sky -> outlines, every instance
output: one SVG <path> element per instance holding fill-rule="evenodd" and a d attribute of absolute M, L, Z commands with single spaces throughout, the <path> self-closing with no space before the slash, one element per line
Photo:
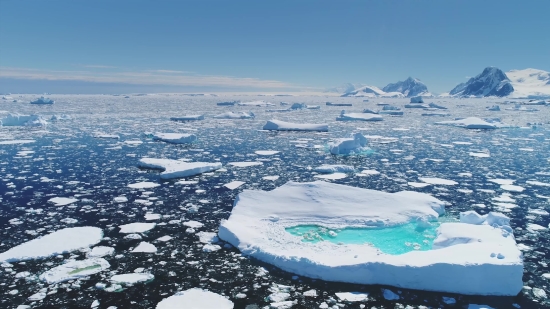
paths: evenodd
<path fill-rule="evenodd" d="M 381 87 L 410 76 L 421 79 L 432 93 L 447 92 L 459 83 L 480 73 L 486 66 L 495 66 L 503 70 L 534 68 L 550 71 L 550 41 L 548 37 L 550 0 L 515 1 L 471 0 L 405 0 L 339 1 L 317 0 L 238 1 L 220 0 L 116 0 L 75 1 L 71 0 L 0 0 L 0 92 L 31 93 L 224 92 L 232 91 L 261 92 L 315 92 L 347 83 L 360 83 Z"/>

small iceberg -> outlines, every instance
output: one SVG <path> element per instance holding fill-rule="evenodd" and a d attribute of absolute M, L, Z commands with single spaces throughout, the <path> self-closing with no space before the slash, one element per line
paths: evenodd
<path fill-rule="evenodd" d="M 214 118 L 219 119 L 250 119 L 255 117 L 254 113 L 250 112 L 229 112 L 218 115 L 212 117 Z"/>
<path fill-rule="evenodd" d="M 317 172 L 325 174 L 340 173 L 354 173 L 356 169 L 352 166 L 346 165 L 326 165 L 326 164 L 315 168 L 314 170 Z"/>
<path fill-rule="evenodd" d="M 376 114 L 380 113 L 379 112 L 371 110 L 372 109 L 365 109 L 364 108 L 363 113 Z"/>
<path fill-rule="evenodd" d="M 366 146 L 368 141 L 365 136 L 360 133 L 353 133 L 350 138 L 341 138 L 329 143 L 328 146 L 330 153 L 336 155 L 342 155 L 359 154 L 366 151 L 371 150 Z"/>
<path fill-rule="evenodd" d="M 430 108 L 437 109 L 442 109 L 444 110 L 449 109 L 447 107 L 443 106 L 437 104 L 432 102 L 433 103 L 429 103 L 428 105 Z"/>
<path fill-rule="evenodd" d="M 340 116 L 335 119 L 338 121 L 383 121 L 383 117 L 380 116 L 375 114 L 365 113 L 348 113 L 347 114 L 345 110 L 342 110 Z"/>
<path fill-rule="evenodd" d="M 422 97 L 423 96 L 415 96 L 410 98 L 410 103 L 424 103 L 424 101 Z"/>
<path fill-rule="evenodd" d="M 197 136 L 193 134 L 171 133 L 156 133 L 153 135 L 153 139 L 155 140 L 176 144 L 183 144 L 192 143 L 196 141 L 197 140 Z"/>
<path fill-rule="evenodd" d="M 321 106 L 319 105 L 306 105 L 306 109 L 315 110 L 317 110 L 321 108 Z"/>
<path fill-rule="evenodd" d="M 37 127 L 46 126 L 47 122 L 42 116 L 36 115 L 29 115 L 13 114 L 9 114 L 5 117 L 0 119 L 0 126 L 18 126 Z"/>
<path fill-rule="evenodd" d="M 219 106 L 234 106 L 236 104 L 241 102 L 239 101 L 229 101 L 225 102 L 221 102 L 215 103 Z"/>
<path fill-rule="evenodd" d="M 139 167 L 154 169 L 158 169 L 163 171 L 160 176 L 163 179 L 168 179 L 188 177 L 216 170 L 222 168 L 222 163 L 194 162 L 187 162 L 176 160 L 168 159 L 146 158 L 139 159 Z"/>
<path fill-rule="evenodd" d="M 499 128 L 510 127 L 500 122 L 500 119 L 496 118 L 487 118 L 469 117 L 467 118 L 456 118 L 455 120 L 447 121 L 436 122 L 435 124 L 442 125 L 447 125 L 465 128 L 468 129 L 495 129 Z"/>
<path fill-rule="evenodd" d="M 39 279 L 49 284 L 54 284 L 86 277 L 95 274 L 110 268 L 110 264 L 103 258 L 91 258 L 89 259 L 69 262 L 53 268 L 40 275 Z"/>
<path fill-rule="evenodd" d="M 497 105 L 492 105 L 494 106 L 486 107 L 487 112 L 488 111 L 501 111 L 500 107 Z"/>
<path fill-rule="evenodd" d="M 352 106 L 352 103 L 338 103 L 326 102 L 326 106 Z"/>
<path fill-rule="evenodd" d="M 171 117 L 170 120 L 173 121 L 177 121 L 181 122 L 188 121 L 193 121 L 204 120 L 204 115 L 184 115 L 186 116 L 176 117 Z"/>
<path fill-rule="evenodd" d="M 34 101 L 31 101 L 30 104 L 50 105 L 55 103 L 55 101 L 45 97 L 41 96 L 40 98 Z"/>
<path fill-rule="evenodd" d="M 264 107 L 271 107 L 276 105 L 274 104 L 269 102 L 263 101 L 259 100 L 261 101 L 242 102 L 237 103 L 238 106 L 247 106 Z"/>
<path fill-rule="evenodd" d="M 294 123 L 286 122 L 278 120 L 270 120 L 264 125 L 263 130 L 291 131 L 315 131 L 328 132 L 328 124 L 314 124 Z"/>

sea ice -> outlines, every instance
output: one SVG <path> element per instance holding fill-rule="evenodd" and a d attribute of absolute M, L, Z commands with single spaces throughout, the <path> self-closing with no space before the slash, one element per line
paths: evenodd
<path fill-rule="evenodd" d="M 508 126 L 500 122 L 500 120 L 496 118 L 487 118 L 470 117 L 466 118 L 458 118 L 454 120 L 437 122 L 435 124 L 443 125 L 447 125 L 461 127 L 468 129 L 494 129 L 508 127 Z"/>
<path fill-rule="evenodd" d="M 440 178 L 426 177 L 421 177 L 420 180 L 426 183 L 437 185 L 457 185 L 458 183 L 454 181 Z"/>
<path fill-rule="evenodd" d="M 197 140 L 197 136 L 193 134 L 171 133 L 156 133 L 153 135 L 153 139 L 156 140 L 162 141 L 175 144 L 185 144 L 194 142 Z"/>
<path fill-rule="evenodd" d="M 28 140 L 8 140 L 0 141 L 0 145 L 9 145 L 22 144 L 33 143 L 36 141 L 34 140 L 26 139 Z"/>
<path fill-rule="evenodd" d="M 48 125 L 45 119 L 38 115 L 29 115 L 13 114 L 9 114 L 5 117 L 0 119 L 0 126 L 21 126 L 36 127 Z"/>
<path fill-rule="evenodd" d="M 143 233 L 148 231 L 152 229 L 156 226 L 156 223 L 142 223 L 138 222 L 136 223 L 132 223 L 119 226 L 120 227 L 120 231 L 119 232 L 124 234 Z"/>
<path fill-rule="evenodd" d="M 228 112 L 214 116 L 213 117 L 213 118 L 220 119 L 250 119 L 255 117 L 254 113 L 250 112 Z"/>
<path fill-rule="evenodd" d="M 344 155 L 357 154 L 366 151 L 370 148 L 366 147 L 367 143 L 367 139 L 363 134 L 359 133 L 353 133 L 350 138 L 343 138 L 333 141 L 328 144 L 329 150 L 331 154 L 340 155 Z"/>
<path fill-rule="evenodd" d="M 382 121 L 383 117 L 376 114 L 364 113 L 347 113 L 343 110 L 342 110 L 340 115 L 335 119 L 338 121 L 352 121 L 356 120 L 363 121 Z"/>
<path fill-rule="evenodd" d="M 87 257 L 92 258 L 97 258 L 106 256 L 114 254 L 115 249 L 113 247 L 101 246 L 95 246 L 91 251 L 87 253 Z"/>
<path fill-rule="evenodd" d="M 255 153 L 259 155 L 266 156 L 274 155 L 280 153 L 280 151 L 266 150 L 258 150 L 260 151 L 255 151 Z"/>
<path fill-rule="evenodd" d="M 224 187 L 228 188 L 228 189 L 232 190 L 236 189 L 246 183 L 242 181 L 232 181 L 232 182 L 225 184 L 224 183 Z"/>
<path fill-rule="evenodd" d="M 129 252 L 136 253 L 156 253 L 157 251 L 157 249 L 153 244 L 146 242 L 143 241 L 139 243 L 139 245 Z"/>
<path fill-rule="evenodd" d="M 220 295 L 204 290 L 198 288 L 194 288 L 179 292 L 174 295 L 164 299 L 157 304 L 156 309 L 214 309 L 212 308 L 221 309 L 233 309 L 234 305 L 231 301 Z"/>
<path fill-rule="evenodd" d="M 176 117 L 171 117 L 170 120 L 175 121 L 189 121 L 204 120 L 204 115 L 184 115 L 186 116 Z"/>
<path fill-rule="evenodd" d="M 100 242 L 103 237 L 103 233 L 101 229 L 96 227 L 73 227 L 59 230 L 38 238 L 32 240 L 14 247 L 0 254 L 0 261 L 4 261 L 11 262 L 45 258 L 73 251 L 80 249 L 87 248 Z"/>
<path fill-rule="evenodd" d="M 422 96 L 414 96 L 416 97 L 411 97 L 410 99 L 410 103 L 424 103 Z"/>
<path fill-rule="evenodd" d="M 263 165 L 263 162 L 259 161 L 251 161 L 247 162 L 232 162 L 228 163 L 229 165 L 239 167 L 248 167 L 252 166 Z"/>
<path fill-rule="evenodd" d="M 39 279 L 49 284 L 54 284 L 76 279 L 89 276 L 90 275 L 98 273 L 106 269 L 110 268 L 110 264 L 103 258 L 92 258 L 84 260 L 72 261 L 50 269 L 38 277 L 41 278 Z"/>
<path fill-rule="evenodd" d="M 127 285 L 133 285 L 137 283 L 143 282 L 150 281 L 154 279 L 154 275 L 146 273 L 130 273 L 126 274 L 121 274 L 112 276 L 109 280 L 111 282 L 116 284 Z"/>
<path fill-rule="evenodd" d="M 314 124 L 294 123 L 286 122 L 278 120 L 270 120 L 264 125 L 263 130 L 267 130 L 290 131 L 315 131 L 328 132 L 328 124 Z"/>
<path fill-rule="evenodd" d="M 138 165 L 143 168 L 147 168 L 163 170 L 160 176 L 164 179 L 180 178 L 187 177 L 216 170 L 222 167 L 222 163 L 194 162 L 186 162 L 177 160 L 150 158 L 141 158 Z"/>
<path fill-rule="evenodd" d="M 316 172 L 328 174 L 335 173 L 352 173 L 356 170 L 353 166 L 345 165 L 322 165 L 314 169 Z"/>
<path fill-rule="evenodd" d="M 59 197 L 49 198 L 48 202 L 55 204 L 55 206 L 63 206 L 68 205 L 74 203 L 78 201 L 78 199 L 70 198 Z"/>
<path fill-rule="evenodd" d="M 308 277 L 331 281 L 364 284 L 378 284 L 426 290 L 466 294 L 497 295 L 516 295 L 522 288 L 523 263 L 521 253 L 517 247 L 506 217 L 502 215 L 493 215 L 486 225 L 475 225 L 467 223 L 442 223 L 437 231 L 435 242 L 438 246 L 438 250 L 412 251 L 398 255 L 385 254 L 375 247 L 365 244 L 337 244 L 329 241 L 303 242 L 302 238 L 288 233 L 285 228 L 301 225 L 318 225 L 332 230 L 347 228 L 380 228 L 396 226 L 419 220 L 428 223 L 444 213 L 446 203 L 426 194 L 407 191 L 392 193 L 345 186 L 321 181 L 310 183 L 288 183 L 271 191 L 260 191 L 246 190 L 237 196 L 230 218 L 221 222 L 218 236 L 237 248 L 244 254 L 274 265 L 286 271 Z M 484 232 L 474 234 L 476 241 L 461 242 L 461 238 L 470 239 L 474 228 Z"/>
<path fill-rule="evenodd" d="M 160 184 L 151 182 L 141 182 L 137 183 L 129 184 L 128 187 L 135 189 L 148 189 L 160 186 Z"/>
<path fill-rule="evenodd" d="M 269 102 L 263 101 L 251 101 L 249 102 L 241 102 L 237 103 L 237 105 L 242 106 L 247 106 L 264 107 L 275 106 L 275 104 Z"/>

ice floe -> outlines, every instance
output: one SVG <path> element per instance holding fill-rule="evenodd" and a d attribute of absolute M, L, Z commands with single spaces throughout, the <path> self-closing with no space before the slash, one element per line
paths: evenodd
<path fill-rule="evenodd" d="M 250 119 L 255 117 L 254 113 L 250 112 L 228 112 L 214 116 L 213 117 L 213 118 L 220 119 Z"/>
<path fill-rule="evenodd" d="M 147 189 L 154 188 L 160 186 L 160 184 L 151 182 L 139 182 L 137 183 L 129 184 L 128 187 L 135 189 Z"/>
<path fill-rule="evenodd" d="M 220 295 L 215 293 L 197 288 L 194 288 L 179 292 L 174 295 L 164 299 L 157 304 L 156 309 L 214 309 L 212 308 L 221 309 L 234 309 L 234 303 Z"/>
<path fill-rule="evenodd" d="M 156 253 L 157 251 L 157 249 L 153 244 L 143 241 L 139 243 L 139 245 L 129 252 L 134 253 Z"/>
<path fill-rule="evenodd" d="M 125 234 L 139 233 L 143 233 L 148 231 L 152 229 L 156 226 L 156 223 L 144 223 L 138 222 L 136 223 L 132 223 L 119 226 L 120 230 L 119 232 Z"/>
<path fill-rule="evenodd" d="M 268 120 L 266 124 L 264 125 L 263 130 L 267 130 L 290 131 L 319 131 L 324 132 L 328 131 L 328 124 L 311 124 L 297 123 L 293 123 L 277 120 Z"/>
<path fill-rule="evenodd" d="M 175 121 L 191 121 L 204 120 L 204 115 L 184 115 L 186 116 L 175 117 L 171 117 L 170 120 Z"/>
<path fill-rule="evenodd" d="M 182 178 L 187 177 L 216 170 L 222 168 L 222 163 L 194 162 L 187 162 L 176 160 L 168 159 L 146 158 L 141 158 L 138 165 L 143 168 L 159 169 L 163 171 L 159 176 L 163 179 Z"/>
<path fill-rule="evenodd" d="M 154 279 L 154 275 L 146 273 L 130 273 L 126 274 L 120 274 L 112 276 L 109 280 L 111 283 L 123 285 L 133 285 L 138 283 L 150 281 Z"/>
<path fill-rule="evenodd" d="M 382 121 L 383 117 L 376 114 L 364 113 L 347 113 L 343 110 L 340 115 L 335 119 L 338 121 L 352 121 L 356 120 L 363 121 Z"/>
<path fill-rule="evenodd" d="M 156 133 L 153 135 L 153 139 L 156 140 L 162 141 L 175 144 L 185 144 L 194 142 L 197 140 L 197 136 L 193 134 L 171 133 Z"/>
<path fill-rule="evenodd" d="M 47 201 L 56 205 L 54 206 L 63 206 L 72 204 L 78 201 L 78 199 L 72 198 L 56 197 L 48 199 L 50 200 Z"/>
<path fill-rule="evenodd" d="M 98 273 L 111 267 L 110 265 L 104 258 L 92 258 L 84 260 L 71 261 L 51 269 L 40 275 L 39 279 L 49 284 L 54 284 L 85 277 Z"/>
<path fill-rule="evenodd" d="M 458 118 L 454 120 L 436 122 L 435 124 L 443 125 L 447 125 L 461 127 L 468 129 L 494 129 L 508 127 L 510 126 L 504 124 L 497 118 L 487 118 L 469 117 L 467 118 Z"/>
<path fill-rule="evenodd" d="M 72 227 L 58 230 L 49 234 L 29 241 L 14 247 L 0 254 L 0 261 L 5 261 L 9 262 L 22 261 L 36 259 L 41 259 L 56 255 L 90 247 L 100 242 L 103 237 L 103 232 L 100 228 L 94 227 Z"/>
<path fill-rule="evenodd" d="M 328 174 L 335 173 L 353 173 L 356 169 L 352 166 L 344 165 L 322 165 L 314 169 L 316 172 Z"/>

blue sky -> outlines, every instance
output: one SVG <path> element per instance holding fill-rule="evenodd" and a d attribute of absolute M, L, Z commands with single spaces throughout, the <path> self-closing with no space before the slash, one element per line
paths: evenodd
<path fill-rule="evenodd" d="M 286 92 L 295 91 L 317 91 L 349 82 L 381 86 L 412 76 L 423 80 L 433 93 L 447 92 L 457 84 L 481 72 L 485 66 L 495 66 L 504 70 L 534 68 L 550 71 L 550 41 L 548 37 L 550 4 L 549 0 L 509 1 L 476 0 L 416 1 L 328 1 L 322 0 L 234 1 L 220 0 L 184 1 L 120 0 L 114 1 L 0 0 L 0 92 L 43 92 L 72 93 L 238 91 Z"/>

